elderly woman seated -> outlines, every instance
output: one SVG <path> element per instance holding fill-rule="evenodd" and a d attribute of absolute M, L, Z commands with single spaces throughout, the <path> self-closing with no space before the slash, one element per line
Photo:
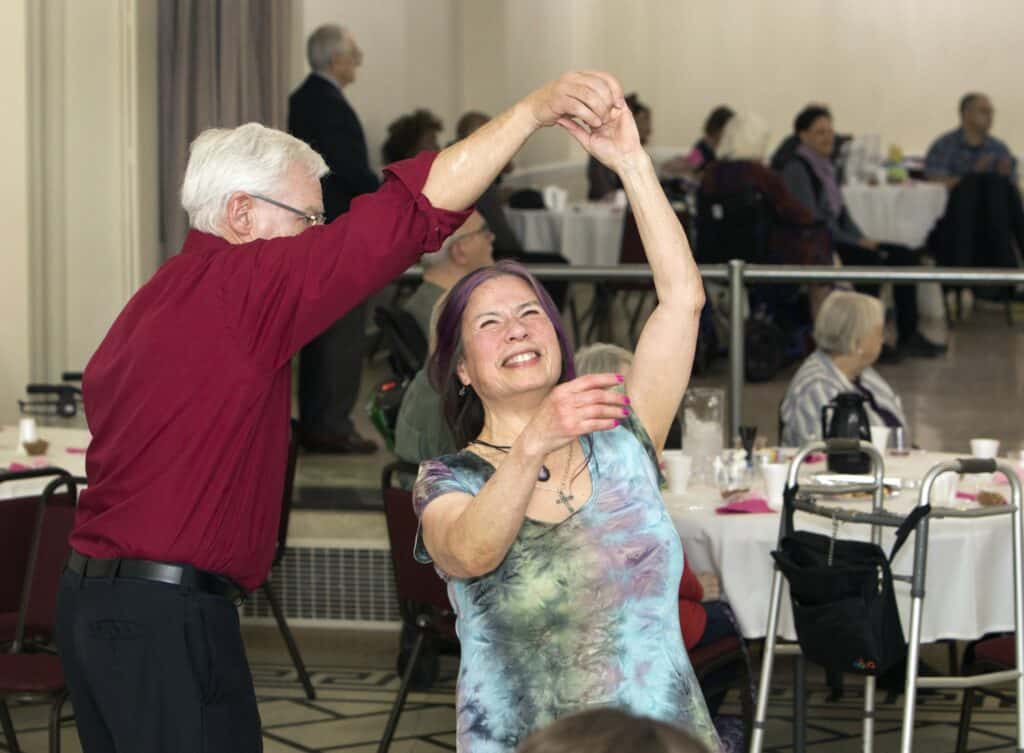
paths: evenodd
<path fill-rule="evenodd" d="M 837 291 L 830 294 L 823 304 L 815 322 L 814 337 L 817 348 L 804 362 L 792 379 L 780 408 L 782 445 L 797 446 L 821 438 L 821 408 L 842 392 L 857 392 L 864 396 L 866 410 L 871 423 L 892 428 L 907 426 L 900 399 L 892 388 L 872 366 L 880 354 L 883 340 L 884 310 L 879 299 L 863 294 L 845 291 Z"/>
<path fill-rule="evenodd" d="M 763 238 L 763 257 L 748 259 L 755 262 L 800 265 L 833 265 L 832 242 L 823 224 L 788 190 L 781 177 L 764 165 L 769 133 L 762 119 L 755 115 L 739 113 L 733 116 L 725 125 L 718 146 L 718 159 L 705 167 L 700 189 L 700 205 L 712 211 L 702 211 L 698 234 L 698 259 L 712 261 L 750 251 L 754 238 Z M 746 201 L 749 196 L 759 196 L 763 209 L 762 218 L 766 225 L 750 229 L 752 234 L 736 234 L 734 227 L 743 218 L 715 216 L 714 207 L 730 200 Z M 811 311 L 813 316 L 831 289 L 827 284 L 810 286 Z M 732 225 L 723 233 L 717 230 L 721 225 Z"/>

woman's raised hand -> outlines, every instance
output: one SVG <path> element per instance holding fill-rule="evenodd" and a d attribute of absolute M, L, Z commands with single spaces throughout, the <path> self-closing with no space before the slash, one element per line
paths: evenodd
<path fill-rule="evenodd" d="M 581 377 L 556 386 L 544 400 L 536 414 L 523 431 L 520 440 L 527 451 L 545 455 L 564 446 L 579 436 L 593 432 L 609 430 L 617 426 L 630 415 L 629 398 L 623 393 L 608 389 L 623 383 L 623 376 L 616 374 L 594 374 Z"/>
<path fill-rule="evenodd" d="M 606 166 L 619 173 L 632 161 L 638 158 L 649 159 L 641 144 L 633 115 L 625 106 L 615 108 L 604 122 L 596 127 L 587 122 L 587 129 L 571 117 L 562 117 L 557 120 L 557 124 L 569 132 L 586 151 Z"/>

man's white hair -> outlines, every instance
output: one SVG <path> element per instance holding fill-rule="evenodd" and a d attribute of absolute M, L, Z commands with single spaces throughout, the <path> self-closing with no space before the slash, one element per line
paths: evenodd
<path fill-rule="evenodd" d="M 238 192 L 261 194 L 272 197 L 287 172 L 295 166 L 317 180 L 329 171 L 324 159 L 306 143 L 286 133 L 255 123 L 249 123 L 232 129 L 209 129 L 199 134 L 190 145 L 190 154 L 181 191 L 181 203 L 188 215 L 191 227 L 207 233 L 220 234 L 227 203 L 232 194 Z"/>
<path fill-rule="evenodd" d="M 462 231 L 474 218 L 479 216 L 478 210 L 474 210 L 462 225 L 457 229 L 445 240 L 439 250 L 435 252 L 423 254 L 420 258 L 420 264 L 424 271 L 452 262 L 451 249 L 453 245 L 467 235 L 470 235 Z"/>
<path fill-rule="evenodd" d="M 719 159 L 734 160 L 747 160 L 763 162 L 768 148 L 769 134 L 767 126 L 763 120 L 755 114 L 736 113 L 726 124 L 722 133 L 720 142 L 716 150 Z"/>
<path fill-rule="evenodd" d="M 815 320 L 813 335 L 818 348 L 829 355 L 847 355 L 855 352 L 859 342 L 869 335 L 873 329 L 884 323 L 884 309 L 880 299 L 853 291 L 833 291 L 824 301 Z"/>
<path fill-rule="evenodd" d="M 332 60 L 336 54 L 347 54 L 351 52 L 351 44 L 349 35 L 344 27 L 331 24 L 319 26 L 307 39 L 307 59 L 312 70 L 323 73 L 329 69 Z"/>

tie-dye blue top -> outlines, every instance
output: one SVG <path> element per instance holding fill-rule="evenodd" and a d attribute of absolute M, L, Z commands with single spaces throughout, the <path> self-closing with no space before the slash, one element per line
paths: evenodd
<path fill-rule="evenodd" d="M 634 420 L 613 430 L 592 435 L 589 463 L 593 492 L 586 504 L 557 525 L 526 519 L 501 565 L 484 576 L 464 579 L 446 576 L 449 598 L 455 610 L 462 657 L 457 690 L 457 744 L 461 753 L 509 753 L 531 732 L 560 717 L 594 706 L 612 706 L 683 726 L 716 752 L 721 748 L 684 647 L 678 619 L 678 589 L 683 568 L 682 544 L 662 501 L 654 452 L 647 434 Z M 436 497 L 456 491 L 476 495 L 494 472 L 492 464 L 466 450 L 422 463 L 414 491 L 414 505 L 418 516 Z"/>

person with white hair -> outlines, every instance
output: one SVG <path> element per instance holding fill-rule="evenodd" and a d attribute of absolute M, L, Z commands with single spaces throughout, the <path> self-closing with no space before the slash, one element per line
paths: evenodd
<path fill-rule="evenodd" d="M 328 23 L 315 29 L 307 40 L 307 57 L 311 72 L 288 100 L 288 131 L 307 143 L 324 158 L 330 171 L 321 178 L 326 219 L 330 222 L 347 210 L 354 197 L 377 190 L 378 179 L 370 166 L 366 139 L 358 116 L 344 94 L 344 89 L 353 83 L 363 60 L 363 54 L 351 31 Z M 304 347 L 300 353 L 298 400 L 299 413 L 298 438 L 305 451 L 367 454 L 378 450 L 376 442 L 359 435 L 350 416 L 359 395 L 366 335 L 366 305 L 359 304 Z"/>
<path fill-rule="evenodd" d="M 494 236 L 483 217 L 478 211 L 474 211 L 463 225 L 449 237 L 437 252 L 423 255 L 420 259 L 423 275 L 422 282 L 404 303 L 403 308 L 411 314 L 420 327 L 425 339 L 429 339 L 431 315 L 437 300 L 462 277 L 479 268 L 493 264 L 493 246 Z"/>
<path fill-rule="evenodd" d="M 835 291 L 825 300 L 815 322 L 814 337 L 817 348 L 802 364 L 790 382 L 780 408 L 781 434 L 783 446 L 799 446 L 813 440 L 821 439 L 821 409 L 841 392 L 856 392 L 864 397 L 866 410 L 871 424 L 908 429 L 900 397 L 873 367 L 881 352 L 883 342 L 884 310 L 880 300 L 869 295 L 848 291 Z"/>
<path fill-rule="evenodd" d="M 704 168 L 699 197 L 702 206 L 711 207 L 735 200 L 745 202 L 756 196 L 762 203 L 762 220 L 768 227 L 751 227 L 749 237 L 739 237 L 740 248 L 712 248 L 715 260 L 725 258 L 744 258 L 753 262 L 808 266 L 833 265 L 831 241 L 824 227 L 816 223 L 814 215 L 791 194 L 778 174 L 769 169 L 764 163 L 768 145 L 769 132 L 763 120 L 755 114 L 739 113 L 733 115 L 725 125 L 718 143 L 717 159 Z M 718 246 L 738 236 L 708 232 L 720 224 L 733 223 L 733 219 L 727 216 L 720 222 L 713 222 L 705 211 L 698 229 L 698 251 L 704 256 L 707 244 Z M 815 316 L 830 288 L 826 285 L 810 285 L 809 290 L 811 318 Z M 751 250 L 757 238 L 763 239 L 763 246 L 755 250 L 764 256 L 750 258 Z M 777 297 L 785 291 L 777 286 L 769 291 Z"/>
<path fill-rule="evenodd" d="M 202 750 L 253 753 L 261 749 L 259 711 L 240 633 L 237 605 L 267 578 L 274 556 L 288 451 L 292 356 L 357 303 L 384 286 L 465 222 L 472 204 L 533 132 L 557 123 L 578 138 L 579 121 L 596 130 L 625 110 L 620 84 L 608 73 L 569 73 L 533 92 L 470 137 L 437 154 L 428 152 L 389 167 L 378 191 L 355 199 L 348 213 L 326 225 L 320 179 L 328 170 L 323 158 L 299 138 L 256 124 L 202 132 L 192 144 L 181 197 L 192 227 L 182 246 L 128 302 L 84 369 L 82 390 L 92 438 L 86 457 L 88 484 L 80 496 L 57 604 L 57 641 L 84 752 L 191 753 Z"/>

